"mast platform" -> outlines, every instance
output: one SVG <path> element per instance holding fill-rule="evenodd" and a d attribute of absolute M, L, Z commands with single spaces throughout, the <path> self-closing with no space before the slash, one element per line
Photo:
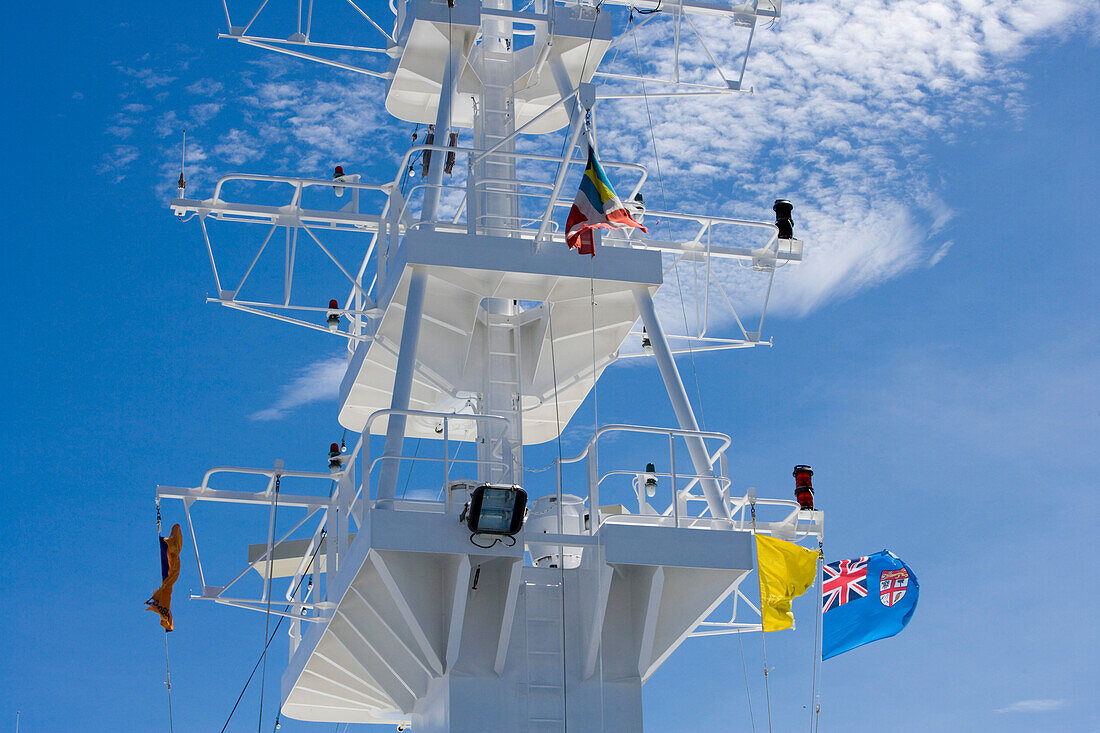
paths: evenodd
<path fill-rule="evenodd" d="M 371 512 L 330 592 L 338 598 L 328 623 L 309 626 L 293 655 L 284 682 L 284 713 L 298 719 L 370 723 L 411 720 L 416 731 L 451 730 L 428 722 L 433 710 L 447 709 L 451 720 L 468 721 L 477 730 L 539 730 L 537 708 L 560 730 L 559 716 L 564 712 L 569 731 L 603 731 L 607 720 L 622 721 L 623 730 L 641 730 L 640 686 L 754 566 L 749 531 L 711 531 L 642 524 L 605 523 L 595 535 L 539 538 L 583 544 L 583 558 L 578 568 L 524 567 L 523 548 L 528 533 L 517 535 L 516 546 L 474 549 L 464 528 L 452 515 L 417 509 Z"/>
<path fill-rule="evenodd" d="M 410 278 L 414 268 L 428 273 L 420 327 L 421 347 L 418 351 L 409 407 L 434 412 L 460 411 L 483 390 L 483 378 L 488 367 L 485 299 L 502 299 L 531 304 L 509 319 L 520 340 L 521 381 L 518 392 L 523 395 L 523 439 L 526 444 L 542 443 L 557 436 L 578 408 L 606 366 L 611 363 L 639 316 L 632 289 L 639 284 L 654 292 L 663 280 L 660 251 L 606 246 L 597 258 L 581 257 L 556 242 L 540 249 L 534 240 L 416 230 L 407 233 L 396 288 L 368 340 L 358 343 L 341 388 L 340 424 L 354 432 L 362 432 L 371 413 L 390 407 Z M 408 437 L 438 438 L 438 421 L 413 418 L 407 424 Z M 373 434 L 385 434 L 388 421 L 380 418 L 370 426 Z M 569 382 L 558 385 L 555 377 L 572 376 Z"/>

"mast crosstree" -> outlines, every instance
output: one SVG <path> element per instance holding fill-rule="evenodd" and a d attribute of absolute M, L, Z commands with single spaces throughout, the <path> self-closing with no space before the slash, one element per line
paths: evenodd
<path fill-rule="evenodd" d="M 790 539 L 821 537 L 823 516 L 791 501 L 733 497 L 725 453 L 729 437 L 700 430 L 676 366 L 676 352 L 759 346 L 760 330 L 734 338 L 714 337 L 703 318 L 694 333 L 667 334 L 652 300 L 671 263 L 705 264 L 704 312 L 711 307 L 711 261 L 735 260 L 767 274 L 802 259 L 802 243 L 770 222 L 647 209 L 639 196 L 649 172 L 638 163 L 606 160 L 636 216 L 664 221 L 665 236 L 627 229 L 602 232 L 594 259 L 567 250 L 559 223 L 572 199 L 568 189 L 586 159 L 587 119 L 599 98 L 630 99 L 639 83 L 661 86 L 656 95 L 739 94 L 745 75 L 727 79 L 692 18 L 724 18 L 747 33 L 745 59 L 757 21 L 779 17 L 779 3 L 728 6 L 694 0 L 606 0 L 601 5 L 543 0 L 396 0 L 392 29 L 349 0 L 384 46 L 313 41 L 313 2 L 299 2 L 295 30 L 284 38 L 258 34 L 266 19 L 264 1 L 245 26 L 230 25 L 228 38 L 385 80 L 385 109 L 398 119 L 430 126 L 427 139 L 409 148 L 394 179 L 374 183 L 338 168 L 336 180 L 250 175 L 226 176 L 207 200 L 177 198 L 170 206 L 179 217 L 200 222 L 222 305 L 335 334 L 347 340 L 349 359 L 340 392 L 339 422 L 360 437 L 348 454 L 334 454 L 330 472 L 214 468 L 197 488 L 158 487 L 158 497 L 182 499 L 198 555 L 191 506 L 209 501 L 301 512 L 299 524 L 249 549 L 249 565 L 224 587 L 202 583 L 202 599 L 258 610 L 271 606 L 272 582 L 253 598 L 234 588 L 248 576 L 287 580 L 292 655 L 282 685 L 282 714 L 307 720 L 411 723 L 417 733 L 472 730 L 641 731 L 641 686 L 685 638 L 760 629 L 737 615 L 759 611 L 738 587 L 754 566 L 747 507 L 772 508 L 775 521 L 756 521 L 756 530 Z M 608 365 L 627 353 L 640 321 L 678 420 L 678 427 L 600 426 L 580 455 L 556 459 L 538 497 L 536 475 L 523 463 L 524 447 L 557 438 Z M 672 19 L 674 68 L 667 79 L 599 69 L 608 49 L 659 14 Z M 234 288 L 212 230 L 215 222 L 245 223 L 265 232 L 262 244 Z M 607 469 L 597 460 L 601 442 L 622 434 L 664 452 L 666 470 Z M 322 252 L 348 296 L 324 309 L 327 297 L 293 288 L 297 259 L 306 247 Z M 471 535 L 468 512 L 505 512 L 500 497 L 520 496 L 521 489 L 533 497 L 522 530 Z M 679 46 L 693 34 L 721 76 L 719 83 L 680 80 Z M 253 270 L 280 228 L 286 243 L 282 277 L 264 296 Z M 287 206 L 232 200 L 242 181 L 290 193 Z M 268 485 L 259 491 L 230 491 L 210 486 L 233 472 L 263 477 Z M 615 37 L 611 10 L 618 5 L 649 14 Z M 362 259 L 344 263 L 327 240 L 352 237 Z M 316 487 L 301 495 L 272 489 L 287 477 Z M 399 478 L 417 476 L 416 497 L 398 495 Z M 407 438 L 429 441 L 436 449 L 409 454 Z M 638 505 L 602 503 L 621 489 Z M 729 621 L 712 619 L 732 604 Z M 535 152 L 549 138 L 556 150 Z"/>

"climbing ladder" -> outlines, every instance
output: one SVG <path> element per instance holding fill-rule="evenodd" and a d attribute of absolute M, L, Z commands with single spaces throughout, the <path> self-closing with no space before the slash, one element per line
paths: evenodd
<path fill-rule="evenodd" d="M 522 449 L 521 420 L 521 366 L 520 335 L 514 317 L 518 309 L 514 301 L 502 299 L 486 299 L 484 312 L 486 329 L 486 368 L 482 409 L 485 414 L 497 415 L 508 419 L 508 423 L 485 423 L 483 438 L 481 445 L 484 473 L 481 480 L 489 483 L 502 484 L 521 483 Z"/>
<path fill-rule="evenodd" d="M 515 75 L 515 56 L 510 48 L 513 41 L 511 23 L 500 19 L 486 19 L 485 24 L 485 37 L 480 47 L 480 75 L 483 81 L 478 110 L 480 118 L 478 146 L 483 150 L 490 150 L 500 145 L 499 153 L 485 156 L 477 166 L 479 200 L 477 228 L 480 232 L 497 236 L 514 236 L 518 214 L 517 188 L 514 183 L 516 163 L 511 153 L 515 151 L 514 138 L 509 139 L 515 129 L 514 112 L 512 100 Z M 494 7 L 501 10 L 510 10 L 511 3 L 507 0 L 494 0 L 485 4 L 485 8 Z"/>
<path fill-rule="evenodd" d="M 563 602 L 563 590 L 561 570 L 553 568 L 530 568 L 534 571 L 525 582 L 526 641 L 528 678 L 527 687 L 527 724 L 524 730 L 533 733 L 559 733 L 564 731 L 566 718 Z"/>

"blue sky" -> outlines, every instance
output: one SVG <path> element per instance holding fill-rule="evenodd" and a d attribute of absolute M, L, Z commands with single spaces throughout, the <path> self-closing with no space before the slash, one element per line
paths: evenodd
<path fill-rule="evenodd" d="M 765 329 L 777 345 L 680 364 L 707 428 L 731 433 L 735 486 L 786 497 L 794 463 L 811 463 L 828 526 L 825 552 L 831 561 L 890 547 L 921 577 L 921 605 L 905 633 L 823 663 L 821 728 L 834 731 L 1099 730 L 1095 575 L 1089 539 L 1098 425 L 1095 212 L 1099 59 L 1095 8 L 1064 3 L 790 2 L 778 27 L 760 35 L 748 72 L 757 95 L 676 108 L 655 105 L 658 145 L 669 201 L 762 217 L 777 194 L 791 198 L 811 259 L 777 279 L 776 307 Z M 157 581 L 153 488 L 159 484 L 196 485 L 206 467 L 225 463 L 320 467 L 328 442 L 339 438 L 331 386 L 336 340 L 206 305 L 213 286 L 197 226 L 178 224 L 164 205 L 177 176 L 178 129 L 187 125 L 192 148 L 188 188 L 205 197 L 217 175 L 235 171 L 325 175 L 337 161 L 388 177 L 407 140 L 405 127 L 379 140 L 378 86 L 272 58 L 214 37 L 224 21 L 219 5 L 19 7 L 12 27 L 49 29 L 51 42 L 15 36 L 4 47 L 4 194 L 10 202 L 8 264 L 4 271 L 4 511 L 0 523 L 5 601 L 0 607 L 0 726 L 8 730 L 22 710 L 22 731 L 165 729 L 161 628 L 141 604 Z M 176 729 L 219 730 L 262 644 L 263 617 L 185 600 L 198 581 L 185 562 L 171 641 Z M 689 640 L 645 687 L 647 731 L 749 730 L 744 676 L 737 639 Z M 775 730 L 804 727 L 812 636 L 806 627 L 768 638 Z M 599 386 L 599 422 L 674 420 L 659 390 L 655 368 L 634 365 L 613 367 Z M 598 113 L 604 149 L 651 164 L 651 148 L 638 113 L 609 104 Z M 754 723 L 764 725 L 758 637 L 745 637 Z M 286 651 L 281 636 L 268 668 L 269 713 Z M 232 731 L 256 724 L 255 690 L 246 695 Z M 754 288 L 731 272 L 728 280 L 749 301 Z M 332 727 L 287 723 L 282 730 L 328 730 Z M 576 422 L 594 422 L 590 403 Z"/>

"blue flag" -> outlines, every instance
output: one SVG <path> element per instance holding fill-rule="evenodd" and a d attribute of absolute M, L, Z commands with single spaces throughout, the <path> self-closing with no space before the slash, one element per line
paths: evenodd
<path fill-rule="evenodd" d="M 916 574 L 887 549 L 869 556 L 825 564 L 822 588 L 823 616 L 822 658 L 827 659 L 865 644 L 895 635 L 905 627 L 911 618 L 917 604 L 919 588 Z"/>

